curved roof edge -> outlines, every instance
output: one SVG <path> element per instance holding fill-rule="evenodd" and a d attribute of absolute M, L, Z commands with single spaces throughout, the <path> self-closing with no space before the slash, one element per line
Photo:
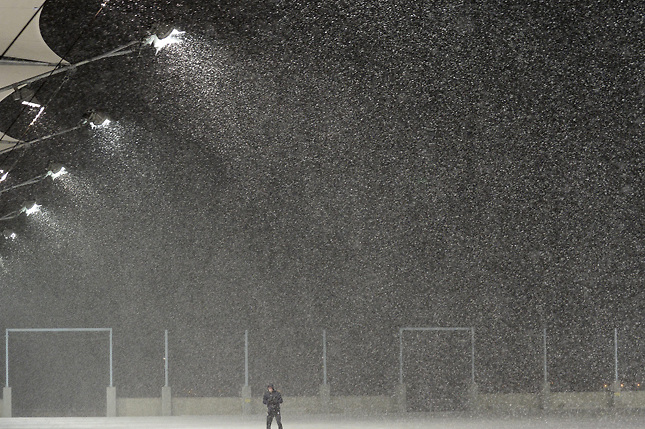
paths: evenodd
<path fill-rule="evenodd" d="M 49 48 L 42 37 L 40 30 L 40 21 L 42 6 L 46 0 L 0 0 L 0 54 L 4 53 L 3 57 L 7 57 L 58 64 L 65 61 Z"/>
<path fill-rule="evenodd" d="M 0 132 L 0 154 L 10 151 L 19 147 L 25 143 L 21 141 L 16 139 L 15 139 Z"/>
<path fill-rule="evenodd" d="M 16 85 L 20 87 L 19 82 L 50 72 L 59 66 L 70 64 L 54 52 L 50 48 L 45 42 L 40 31 L 40 22 L 42 7 L 46 0 L 0 0 L 0 54 L 4 54 L 0 59 L 0 88 Z M 0 90 L 0 102 L 12 93 L 13 89 Z M 0 139 L 0 152 L 5 149 L 7 137 Z M 11 146 L 16 144 L 11 142 Z"/>

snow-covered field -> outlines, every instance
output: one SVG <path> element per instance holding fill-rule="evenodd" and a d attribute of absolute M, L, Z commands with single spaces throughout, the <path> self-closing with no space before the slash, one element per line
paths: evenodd
<path fill-rule="evenodd" d="M 598 429 L 611 427 L 616 428 L 645 428 L 645 416 L 598 416 L 570 417 L 552 416 L 525 418 L 506 417 L 502 418 L 472 418 L 414 414 L 416 415 L 375 417 L 303 416 L 283 416 L 283 424 L 285 429 L 402 429 L 509 429 L 513 428 L 522 429 Z M 11 428 L 104 429 L 191 429 L 195 428 L 232 429 L 264 429 L 266 424 L 263 416 L 245 417 L 219 416 L 187 416 L 183 417 L 128 417 L 106 418 L 12 418 L 0 419 L 0 428 Z M 274 421 L 272 428 L 278 428 Z"/>

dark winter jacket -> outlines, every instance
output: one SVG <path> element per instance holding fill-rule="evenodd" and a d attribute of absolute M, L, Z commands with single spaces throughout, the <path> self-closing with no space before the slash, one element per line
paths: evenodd
<path fill-rule="evenodd" d="M 264 393 L 263 400 L 263 404 L 266 404 L 269 412 L 280 412 L 280 405 L 283 401 L 281 394 L 278 391 L 274 390 L 270 393 L 268 390 Z"/>

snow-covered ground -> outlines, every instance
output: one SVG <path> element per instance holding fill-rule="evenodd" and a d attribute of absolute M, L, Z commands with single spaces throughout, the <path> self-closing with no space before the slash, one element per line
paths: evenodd
<path fill-rule="evenodd" d="M 436 429 L 540 429 L 544 428 L 555 429 L 603 429 L 608 427 L 621 428 L 645 428 L 645 418 L 641 416 L 598 416 L 570 417 L 552 416 L 525 418 L 508 417 L 504 418 L 475 418 L 425 415 L 374 417 L 305 416 L 283 417 L 284 429 Z M 4 428 L 33 429 L 37 428 L 80 429 L 183 429 L 203 428 L 224 429 L 264 429 L 266 424 L 263 416 L 247 417 L 215 416 L 187 416 L 183 417 L 128 417 L 106 418 L 12 418 L 0 419 L 0 429 Z M 274 421 L 272 428 L 278 428 Z"/>

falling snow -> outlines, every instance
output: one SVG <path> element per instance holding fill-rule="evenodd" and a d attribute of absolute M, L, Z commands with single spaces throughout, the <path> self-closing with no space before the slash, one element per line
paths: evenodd
<path fill-rule="evenodd" d="M 269 380 L 290 396 L 315 395 L 322 381 L 322 329 L 327 331 L 331 395 L 390 395 L 399 378 L 399 328 L 407 326 L 462 326 L 476 329 L 476 380 L 481 392 L 538 392 L 542 383 L 542 332 L 547 328 L 551 388 L 555 391 L 599 391 L 614 378 L 614 327 L 620 331 L 620 378 L 632 388 L 645 381 L 640 314 L 643 309 L 643 122 L 644 7 L 638 2 L 579 4 L 572 2 L 529 2 L 521 6 L 448 0 L 398 4 L 380 1 L 107 1 L 99 14 L 99 0 L 48 0 L 40 24 L 45 41 L 69 62 L 81 61 L 143 37 L 157 20 L 175 24 L 186 33 L 181 44 L 105 59 L 30 85 L 47 107 L 37 119 L 10 97 L 0 103 L 0 129 L 27 140 L 77 126 L 84 113 L 93 108 L 113 117 L 112 127 L 76 130 L 1 157 L 0 164 L 15 164 L 11 185 L 43 172 L 50 161 L 63 163 L 71 174 L 2 195 L 1 208 L 8 213 L 30 199 L 42 204 L 42 214 L 5 222 L 20 238 L 0 246 L 0 282 L 5 303 L 0 314 L 4 328 L 63 327 L 112 327 L 115 331 L 115 375 L 120 397 L 157 397 L 163 382 L 163 332 L 169 330 L 174 394 L 181 396 L 238 396 L 244 380 L 243 331 L 250 330 L 251 387 L 256 395 Z M 462 409 L 470 373 L 470 339 L 433 333 L 406 336 L 404 364 L 412 410 Z M 25 339 L 16 342 L 15 412 L 29 415 L 51 392 L 32 400 L 17 392 L 46 377 L 29 369 L 48 361 L 53 387 L 79 369 Z M 104 391 L 106 368 L 97 360 L 83 390 L 50 409 L 77 408 L 100 415 Z M 107 346 L 94 336 L 83 341 L 63 335 L 46 343 L 63 355 L 71 347 L 80 356 Z"/>

